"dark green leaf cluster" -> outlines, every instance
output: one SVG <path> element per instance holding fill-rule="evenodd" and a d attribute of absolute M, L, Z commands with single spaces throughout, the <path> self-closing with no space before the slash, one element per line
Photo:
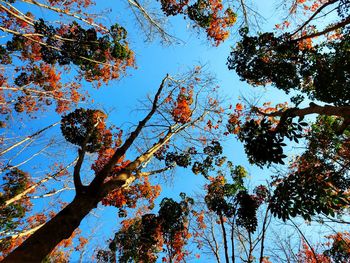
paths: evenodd
<path fill-rule="evenodd" d="M 197 23 L 200 27 L 205 28 L 209 27 L 210 23 L 212 19 L 212 14 L 211 14 L 208 12 L 209 4 L 207 1 L 203 0 L 200 0 L 188 7 L 187 12 L 189 18 Z"/>
<path fill-rule="evenodd" d="M 5 47 L 1 46 L 0 47 L 0 63 L 5 65 L 13 63 L 12 62 L 12 60 L 9 53 Z"/>
<path fill-rule="evenodd" d="M 38 83 L 42 81 L 45 77 L 42 71 L 38 66 L 34 66 L 30 73 L 26 72 L 22 72 L 15 78 L 14 82 L 17 86 L 22 87 L 32 82 Z M 53 89 L 52 86 L 46 85 L 42 88 L 46 91 L 50 91 Z M 24 91 L 25 93 L 25 88 Z"/>
<path fill-rule="evenodd" d="M 180 13 L 183 13 L 183 8 L 188 4 L 189 0 L 178 0 L 172 1 L 164 0 L 160 0 L 161 6 L 162 11 L 168 16 L 174 16 Z"/>
<path fill-rule="evenodd" d="M 337 10 L 339 17 L 344 18 L 342 19 L 347 18 L 350 14 L 350 1 L 346 0 L 340 0 L 339 3 Z"/>
<path fill-rule="evenodd" d="M 279 183 L 275 190 L 270 204 L 272 212 L 284 220 L 299 215 L 303 216 L 306 220 L 311 220 L 311 216 L 320 213 L 333 216 L 336 212 L 340 212 L 350 204 L 346 193 L 350 187 L 350 179 L 347 170 L 350 146 L 348 140 L 349 130 L 343 131 L 343 134 L 337 134 L 341 121 L 337 118 L 329 116 L 319 116 L 316 121 L 311 127 L 312 129 L 307 137 L 308 141 L 307 149 L 304 154 L 300 156 L 299 160 L 296 164 L 298 168 L 296 171 L 292 171 L 290 175 Z"/>
<path fill-rule="evenodd" d="M 112 26 L 109 34 L 99 37 L 95 28 L 83 29 L 77 22 L 73 21 L 69 26 L 65 33 L 61 34 L 62 28 L 50 26 L 42 18 L 34 23 L 35 33 L 42 35 L 41 40 L 44 43 L 41 45 L 40 54 L 43 61 L 49 64 L 67 65 L 71 63 L 78 66 L 82 71 L 88 71 L 94 76 L 99 76 L 102 74 L 98 67 L 96 67 L 96 62 L 101 63 L 108 62 L 110 54 L 115 59 L 124 60 L 130 58 L 130 53 L 126 47 L 125 39 L 127 34 L 125 29 L 117 24 Z M 7 51 L 12 52 L 16 51 L 29 52 L 25 44 L 26 40 L 23 36 L 15 35 L 11 40 L 7 42 Z"/>
<path fill-rule="evenodd" d="M 252 37 L 245 34 L 242 35 L 242 39 L 233 50 L 230 55 L 227 63 L 229 69 L 234 69 L 242 79 L 254 85 L 265 85 L 271 83 L 279 89 L 283 90 L 288 93 L 292 89 L 299 90 L 308 95 L 310 99 L 316 99 L 321 101 L 338 105 L 348 105 L 350 101 L 350 55 L 349 42 L 350 38 L 349 34 L 345 34 L 340 40 L 316 46 L 313 48 L 299 48 L 299 42 L 295 40 L 291 40 L 289 35 L 284 35 L 277 37 L 272 33 L 265 33 Z"/>
<path fill-rule="evenodd" d="M 166 154 L 165 161 L 166 166 L 169 167 L 174 166 L 174 164 L 178 165 L 178 166 L 186 168 L 187 167 L 192 164 L 191 163 L 192 159 L 190 154 L 188 153 L 176 153 L 170 152 Z"/>
<path fill-rule="evenodd" d="M 282 121 L 274 130 L 271 122 L 265 118 L 259 123 L 254 120 L 247 121 L 242 127 L 239 132 L 238 137 L 244 144 L 245 150 L 248 156 L 250 162 L 260 166 L 273 163 L 280 164 L 284 164 L 283 160 L 286 156 L 283 152 L 283 147 L 287 145 L 284 142 L 284 138 L 288 138 L 289 140 L 293 140 L 298 143 L 300 138 L 302 138 L 303 127 L 307 126 L 306 122 L 293 123 L 291 118 Z"/>
<path fill-rule="evenodd" d="M 261 204 L 267 200 L 268 195 L 268 191 L 266 187 L 260 186 L 255 189 L 256 195 L 249 195 L 244 185 L 243 179 L 247 173 L 245 169 L 241 166 L 231 166 L 231 174 L 233 181 L 232 183 L 227 183 L 223 176 L 219 176 L 213 179 L 209 185 L 207 185 L 207 193 L 205 197 L 205 202 L 209 210 L 214 212 L 219 216 L 224 216 L 233 219 L 237 219 L 237 225 L 245 228 L 247 231 L 251 233 L 255 232 L 258 222 L 257 223 L 256 211 Z"/>
<path fill-rule="evenodd" d="M 324 254 L 332 259 L 332 262 L 348 262 L 348 261 L 350 258 L 350 254 L 349 247 L 348 238 L 340 238 L 342 237 L 334 239 L 332 246 L 330 249 L 324 251 Z"/>
<path fill-rule="evenodd" d="M 95 110 L 79 108 L 72 112 L 67 115 L 63 116 L 61 122 L 61 129 L 62 133 L 66 140 L 72 143 L 81 147 L 84 147 L 87 152 L 95 152 L 102 148 L 105 144 L 109 144 L 112 142 L 107 140 L 107 142 L 103 140 L 103 130 L 98 128 L 98 121 L 97 116 L 98 110 Z"/>
<path fill-rule="evenodd" d="M 275 37 L 273 33 L 264 33 L 256 37 L 251 37 L 246 34 L 242 34 L 242 39 L 231 53 L 227 63 L 229 69 L 234 69 L 241 78 L 241 79 L 256 85 L 265 85 L 272 82 L 278 87 L 288 92 L 291 89 L 299 85 L 300 81 L 297 75 L 297 63 L 301 58 L 298 57 L 299 51 L 298 45 L 288 40 L 288 36 Z"/>
<path fill-rule="evenodd" d="M 310 167 L 304 171 L 295 173 L 290 175 L 277 186 L 273 193 L 270 203 L 271 212 L 276 216 L 285 220 L 290 217 L 294 217 L 300 215 L 305 219 L 311 221 L 311 216 L 320 213 L 333 216 L 344 208 L 349 205 L 348 196 L 337 186 L 337 179 L 340 175 L 336 173 L 328 172 L 332 171 L 332 167 L 325 167 L 322 165 L 317 165 L 311 158 L 310 163 Z"/>
<path fill-rule="evenodd" d="M 239 207 L 237 213 L 237 225 L 244 227 L 248 232 L 253 233 L 255 232 L 258 224 L 256 214 L 259 205 L 255 196 L 251 195 L 248 194 L 247 191 L 240 191 L 237 195 L 237 201 L 239 205 Z"/>
<path fill-rule="evenodd" d="M 212 141 L 211 144 L 206 146 L 203 150 L 204 153 L 206 157 L 200 162 L 201 161 L 196 161 L 193 163 L 192 170 L 194 174 L 201 174 L 205 177 L 209 177 L 209 171 L 215 170 L 214 169 L 214 165 L 219 166 L 224 165 L 222 164 L 226 161 L 226 157 L 220 155 L 224 152 L 223 151 L 222 147 L 218 141 Z"/>
<path fill-rule="evenodd" d="M 235 204 L 227 200 L 233 197 L 235 193 L 240 188 L 244 186 L 229 184 L 222 184 L 214 182 L 208 185 L 207 190 L 207 194 L 205 197 L 205 202 L 209 210 L 215 212 L 218 216 L 223 215 L 230 218 L 234 215 L 236 210 Z"/>
<path fill-rule="evenodd" d="M 272 123 L 264 118 L 259 125 L 253 120 L 247 121 L 242 128 L 239 133 L 239 139 L 244 142 L 244 146 L 250 162 L 259 165 L 257 166 L 262 166 L 266 164 L 277 163 L 284 164 L 283 159 L 287 156 L 283 154 L 283 149 L 282 147 L 286 145 L 283 141 L 283 137 L 277 132 L 272 130 Z"/>
<path fill-rule="evenodd" d="M 161 201 L 158 219 L 162 227 L 162 232 L 167 235 L 170 240 L 175 236 L 175 233 L 183 231 L 185 227 L 184 224 L 189 214 L 190 210 L 190 205 L 193 205 L 193 199 L 188 197 L 182 192 L 180 195 L 182 199 L 179 203 L 170 198 L 165 198 Z"/>

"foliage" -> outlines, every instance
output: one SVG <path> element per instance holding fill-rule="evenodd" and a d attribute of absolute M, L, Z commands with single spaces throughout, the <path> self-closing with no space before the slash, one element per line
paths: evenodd
<path fill-rule="evenodd" d="M 249 195 L 245 186 L 242 180 L 246 177 L 247 173 L 242 166 L 233 166 L 231 162 L 228 162 L 228 164 L 233 182 L 231 183 L 226 182 L 226 179 L 221 175 L 211 179 L 211 182 L 206 187 L 206 192 L 205 201 L 208 209 L 214 212 L 219 216 L 224 216 L 228 218 L 232 218 L 237 220 L 237 226 L 244 227 L 247 231 L 251 233 L 255 232 L 258 223 L 257 218 L 256 211 L 261 204 L 266 200 L 266 188 L 260 185 L 257 191 L 257 195 Z"/>
<path fill-rule="evenodd" d="M 172 16 L 180 14 L 184 14 L 193 22 L 195 27 L 204 28 L 209 39 L 213 39 L 215 45 L 219 45 L 223 41 L 229 36 L 229 28 L 235 24 L 236 20 L 236 14 L 231 7 L 224 8 L 223 1 L 221 0 L 196 0 L 198 1 L 181 0 L 177 1 L 177 0 L 172 1 L 166 0 L 160 0 L 163 12 L 168 16 Z"/>
<path fill-rule="evenodd" d="M 0 229 L 2 233 L 9 233 L 15 229 L 20 224 L 21 220 L 25 215 L 25 213 L 29 210 L 31 206 L 30 201 L 22 200 L 15 202 L 8 206 L 4 206 L 6 201 L 24 190 L 30 183 L 30 179 L 28 174 L 16 168 L 11 167 L 9 171 L 7 171 L 3 178 L 4 182 L 5 182 L 2 186 L 2 192 L 0 192 L 0 205 L 1 209 L 0 216 Z"/>
<path fill-rule="evenodd" d="M 112 143 L 110 136 L 107 140 L 103 140 L 104 135 L 103 132 L 105 127 L 104 120 L 106 116 L 102 111 L 96 110 L 86 109 L 79 108 L 63 117 L 61 123 L 61 130 L 63 135 L 66 139 L 68 141 L 79 146 L 86 148 L 86 151 L 91 152 L 95 152 L 99 150 L 102 146 L 107 147 Z"/>
<path fill-rule="evenodd" d="M 322 116 L 317 121 L 313 126 L 308 138 L 309 142 L 307 149 L 292 166 L 291 171 L 287 178 L 278 183 L 271 200 L 271 211 L 280 217 L 284 220 L 291 216 L 300 215 L 311 222 L 311 216 L 317 213 L 321 213 L 334 216 L 336 212 L 340 212 L 348 207 L 348 192 L 349 186 L 348 171 L 344 167 L 348 154 L 348 144 L 347 139 L 343 140 L 343 135 L 337 135 L 334 130 L 334 126 L 337 122 L 335 118 Z M 337 163 L 332 160 L 338 160 Z"/>
<path fill-rule="evenodd" d="M 83 9 L 91 5 L 91 1 L 79 1 L 67 1 L 62 7 L 58 1 L 49 1 L 48 5 L 38 2 L 31 2 L 32 4 L 51 11 L 54 16 L 58 14 L 61 18 L 56 27 L 52 21 L 46 21 L 42 18 L 36 18 L 33 13 L 21 10 L 23 6 L 17 6 L 17 1 L 2 2 L 0 19 L 3 26 L 1 30 L 6 34 L 0 49 L 0 62 L 3 66 L 0 74 L 2 107 L 1 112 L 5 118 L 14 110 L 18 113 L 31 113 L 44 109 L 56 102 L 56 111 L 60 114 L 78 103 L 87 99 L 86 92 L 80 88 L 82 79 L 101 85 L 101 81 L 106 83 L 110 80 L 117 79 L 127 68 L 134 65 L 134 56 L 126 41 L 127 33 L 125 29 L 117 23 L 109 28 L 96 24 L 92 17 L 85 19 L 81 14 Z M 68 81 L 61 73 L 73 72 L 76 80 Z M 71 16 L 76 20 L 69 19 Z"/>
<path fill-rule="evenodd" d="M 165 198 L 161 201 L 158 215 L 152 214 L 145 214 L 140 218 L 128 219 L 123 222 L 123 228 L 116 233 L 114 239 L 110 242 L 108 251 L 101 250 L 97 252 L 97 257 L 100 262 L 114 262 L 116 252 L 118 256 L 118 262 L 155 262 L 157 259 L 157 253 L 164 250 L 168 256 L 162 260 L 168 262 L 181 262 L 186 252 L 183 248 L 189 237 L 187 226 L 190 209 L 194 199 L 188 198 L 184 193 L 180 193 L 181 201 L 177 202 L 170 198 Z"/>
<path fill-rule="evenodd" d="M 335 41 L 318 44 L 308 49 L 301 49 L 298 41 L 294 40 L 287 34 L 277 37 L 272 33 L 265 33 L 251 37 L 244 33 L 242 35 L 242 39 L 231 53 L 228 59 L 228 65 L 229 69 L 234 69 L 241 79 L 246 81 L 254 85 L 261 85 L 272 84 L 278 88 L 288 93 L 292 90 L 298 90 L 308 95 L 309 98 L 337 105 L 346 105 L 350 103 L 350 98 L 347 89 L 349 81 L 349 35 L 344 32 L 344 36 L 340 39 Z"/>

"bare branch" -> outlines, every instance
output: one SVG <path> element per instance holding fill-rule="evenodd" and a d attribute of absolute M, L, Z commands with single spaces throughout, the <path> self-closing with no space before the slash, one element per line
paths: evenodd
<path fill-rule="evenodd" d="M 69 164 L 65 167 L 61 169 L 57 172 L 51 175 L 49 175 L 44 178 L 38 182 L 32 185 L 26 189 L 22 192 L 15 196 L 10 199 L 6 200 L 4 204 L 4 207 L 6 207 L 14 202 L 19 200 L 25 196 L 37 187 L 51 179 L 56 177 L 60 175 L 66 171 L 70 166 L 74 165 L 74 163 L 78 161 L 77 160 L 76 158 L 74 161 Z"/>
<path fill-rule="evenodd" d="M 290 35 L 293 36 L 296 34 L 312 21 L 312 19 L 314 19 L 322 10 L 328 6 L 333 4 L 339 1 L 337 0 L 331 0 L 329 1 L 324 4 L 314 12 L 312 16 L 307 20 L 297 29 Z"/>
<path fill-rule="evenodd" d="M 0 156 L 17 147 L 21 145 L 32 138 L 37 136 L 47 130 L 59 124 L 61 122 L 59 121 L 57 122 L 52 124 L 40 130 L 29 136 L 28 136 L 24 139 L 12 145 L 4 150 L 0 152 Z"/>
<path fill-rule="evenodd" d="M 328 27 L 321 31 L 314 33 L 302 36 L 298 38 L 291 40 L 294 42 L 299 42 L 299 41 L 307 39 L 316 37 L 321 36 L 333 31 L 338 30 L 336 29 L 342 28 L 349 24 L 350 24 L 350 17 L 348 17 L 341 22 L 340 22 Z"/>

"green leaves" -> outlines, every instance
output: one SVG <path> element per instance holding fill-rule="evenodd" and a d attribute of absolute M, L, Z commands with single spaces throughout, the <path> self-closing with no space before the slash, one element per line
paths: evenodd
<path fill-rule="evenodd" d="M 349 42 L 350 38 L 349 34 L 344 34 L 341 40 L 316 46 L 313 48 L 300 48 L 298 42 L 291 39 L 291 37 L 287 34 L 277 37 L 272 33 L 265 33 L 251 37 L 246 34 L 242 34 L 242 39 L 232 51 L 228 59 L 227 65 L 229 69 L 234 69 L 241 78 L 251 84 L 256 85 L 266 85 L 271 83 L 278 88 L 288 93 L 292 90 L 299 90 L 310 98 L 337 105 L 348 105 L 350 102 L 350 55 Z"/>
<path fill-rule="evenodd" d="M 62 133 L 66 140 L 81 147 L 85 147 L 85 150 L 89 152 L 95 152 L 99 150 L 103 146 L 107 146 L 111 144 L 111 140 L 103 141 L 104 119 L 105 115 L 101 111 L 97 110 L 84 109 L 80 108 L 62 117 L 61 124 L 61 129 Z"/>

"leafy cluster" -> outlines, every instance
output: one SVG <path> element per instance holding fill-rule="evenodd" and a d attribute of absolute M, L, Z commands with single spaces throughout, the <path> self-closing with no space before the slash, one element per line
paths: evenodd
<path fill-rule="evenodd" d="M 279 89 L 283 90 L 288 93 L 292 89 L 299 90 L 309 95 L 309 99 L 316 99 L 321 101 L 338 105 L 348 105 L 350 102 L 349 82 L 350 84 L 350 59 L 349 42 L 350 38 L 349 34 L 345 34 L 340 40 L 314 46 L 313 48 L 300 48 L 298 41 L 293 39 L 287 34 L 278 37 L 271 33 L 264 33 L 257 36 L 248 36 L 245 31 L 242 35 L 242 39 L 233 50 L 230 55 L 227 63 L 229 69 L 234 69 L 242 79 L 254 85 L 265 85 L 271 83 Z"/>
<path fill-rule="evenodd" d="M 298 143 L 300 138 L 302 138 L 303 127 L 308 125 L 305 122 L 293 123 L 292 118 L 288 118 L 275 127 L 271 121 L 264 118 L 259 123 L 253 119 L 249 120 L 243 125 L 241 127 L 238 134 L 238 138 L 244 143 L 245 150 L 248 156 L 250 162 L 262 166 L 266 164 L 277 163 L 284 164 L 283 160 L 286 156 L 283 152 L 283 147 L 286 146 L 283 139 L 287 138 Z"/>
<path fill-rule="evenodd" d="M 195 161 L 193 164 L 192 168 L 192 172 L 195 174 L 201 174 L 205 177 L 209 177 L 209 171 L 213 170 L 214 169 L 214 165 L 219 166 L 220 166 L 226 161 L 226 157 L 222 156 L 223 150 L 222 146 L 221 145 L 218 141 L 212 141 L 210 144 L 205 147 L 204 146 L 203 152 L 205 156 L 205 158 L 201 161 Z"/>
<path fill-rule="evenodd" d="M 229 33 L 228 28 L 234 25 L 236 21 L 236 15 L 230 7 L 224 9 L 224 7 L 221 0 L 199 0 L 195 1 L 183 0 L 160 0 L 163 12 L 168 16 L 172 16 L 180 14 L 185 14 L 193 23 L 194 21 L 194 26 L 205 29 L 208 37 L 214 40 L 216 45 L 218 45 L 228 37 Z"/>
<path fill-rule="evenodd" d="M 174 108 L 172 111 L 172 116 L 175 122 L 178 122 L 184 124 L 184 123 L 188 123 L 191 119 L 192 111 L 190 107 L 193 101 L 192 97 L 193 95 L 193 90 L 191 89 L 181 88 L 176 101 L 174 104 Z"/>
<path fill-rule="evenodd" d="M 209 210 L 215 212 L 218 216 L 230 218 L 234 220 L 236 217 L 238 226 L 244 227 L 247 231 L 251 233 L 255 232 L 258 223 L 257 221 L 256 212 L 259 206 L 266 200 L 268 193 L 266 187 L 260 186 L 256 188 L 256 195 L 249 195 L 244 185 L 243 179 L 247 174 L 246 170 L 241 166 L 234 166 L 229 162 L 230 173 L 233 181 L 232 183 L 228 183 L 225 178 L 221 175 L 211 179 L 211 183 L 206 186 L 207 195 L 206 193 L 205 200 L 206 204 Z"/>
<path fill-rule="evenodd" d="M 165 244 L 168 250 L 164 249 L 171 261 L 176 262 L 181 262 L 183 255 L 183 247 L 186 243 L 188 237 L 187 230 L 187 222 L 190 211 L 190 207 L 193 203 L 192 199 L 181 193 L 181 201 L 177 202 L 170 198 L 165 198 L 161 201 L 158 215 L 154 214 L 144 214 L 141 218 L 123 221 L 124 227 L 119 231 L 115 235 L 109 246 L 109 251 L 100 250 L 96 257 L 102 262 L 114 262 L 117 254 L 118 258 L 118 262 L 156 262 L 158 252 L 162 251 L 163 244 Z"/>
<path fill-rule="evenodd" d="M 107 142 L 103 140 L 104 122 L 106 115 L 102 112 L 98 110 L 94 110 L 80 108 L 62 117 L 61 124 L 61 129 L 62 133 L 66 140 L 83 148 L 89 152 L 95 152 L 99 150 L 105 143 L 109 144 L 112 142 L 107 140 Z"/>
<path fill-rule="evenodd" d="M 302 171 L 298 171 L 290 175 L 279 184 L 274 191 L 270 204 L 271 212 L 284 220 L 288 219 L 291 216 L 301 215 L 305 219 L 311 221 L 311 216 L 316 214 L 322 213 L 328 215 L 334 216 L 335 212 L 339 212 L 349 205 L 348 196 L 342 188 L 343 185 L 340 174 L 334 171 L 334 167 L 330 167 L 313 156 L 309 156 L 303 155 L 303 164 L 299 165 L 307 166 Z"/>
<path fill-rule="evenodd" d="M 257 209 L 258 209 L 259 205 L 255 196 L 251 195 L 248 194 L 247 191 L 240 191 L 237 195 L 237 201 L 239 205 L 239 207 L 237 213 L 237 225 L 244 227 L 248 232 L 253 233 L 255 232 L 258 224 L 256 213 Z"/>
<path fill-rule="evenodd" d="M 41 41 L 40 54 L 43 61 L 49 64 L 67 65 L 71 63 L 80 67 L 81 70 L 85 71 L 94 76 L 101 76 L 101 71 L 96 63 L 103 63 L 110 60 L 110 56 L 115 59 L 124 60 L 128 59 L 131 54 L 126 45 L 126 30 L 117 24 L 112 26 L 109 34 L 102 37 L 98 37 L 98 33 L 95 28 L 86 29 L 82 28 L 78 23 L 74 21 L 69 25 L 63 28 L 56 28 L 48 24 L 42 18 L 34 23 L 34 29 L 36 33 L 42 36 L 40 40 Z M 6 46 L 8 52 L 12 52 L 16 51 L 27 52 L 26 41 L 28 40 L 23 36 L 19 35 L 15 35 L 12 40 L 8 41 Z"/>
<path fill-rule="evenodd" d="M 329 239 L 333 241 L 332 246 L 328 249 L 324 251 L 324 254 L 333 260 L 333 262 L 346 262 L 350 257 L 350 236 L 348 232 L 343 232 L 345 233 L 337 233 L 333 235 L 326 237 Z"/>
<path fill-rule="evenodd" d="M 319 213 L 334 216 L 336 212 L 340 213 L 344 209 L 349 206 L 348 196 L 347 192 L 350 187 L 350 181 L 347 169 L 344 169 L 348 162 L 350 146 L 347 137 L 347 131 L 340 135 L 336 132 L 339 125 L 338 119 L 333 117 L 322 116 L 317 118 L 308 137 L 308 147 L 304 154 L 299 157 L 291 170 L 289 176 L 282 180 L 277 186 L 272 197 L 270 206 L 273 213 L 285 220 L 291 216 L 302 215 L 306 220 L 311 220 L 311 216 Z"/>
<path fill-rule="evenodd" d="M 16 168 L 11 168 L 3 177 L 4 184 L 2 186 L 2 192 L 0 192 L 0 228 L 1 232 L 10 232 L 16 228 L 20 222 L 20 219 L 24 217 L 26 212 L 28 208 L 27 204 L 24 200 L 20 200 L 9 205 L 2 207 L 5 203 L 5 201 L 10 199 L 20 193 L 24 191 L 30 182 L 28 174 Z"/>
<path fill-rule="evenodd" d="M 174 165 L 174 163 L 179 166 L 185 168 L 191 165 L 191 155 L 188 153 L 178 153 L 168 152 L 166 155 L 165 159 L 165 163 L 167 167 L 170 167 Z"/>

